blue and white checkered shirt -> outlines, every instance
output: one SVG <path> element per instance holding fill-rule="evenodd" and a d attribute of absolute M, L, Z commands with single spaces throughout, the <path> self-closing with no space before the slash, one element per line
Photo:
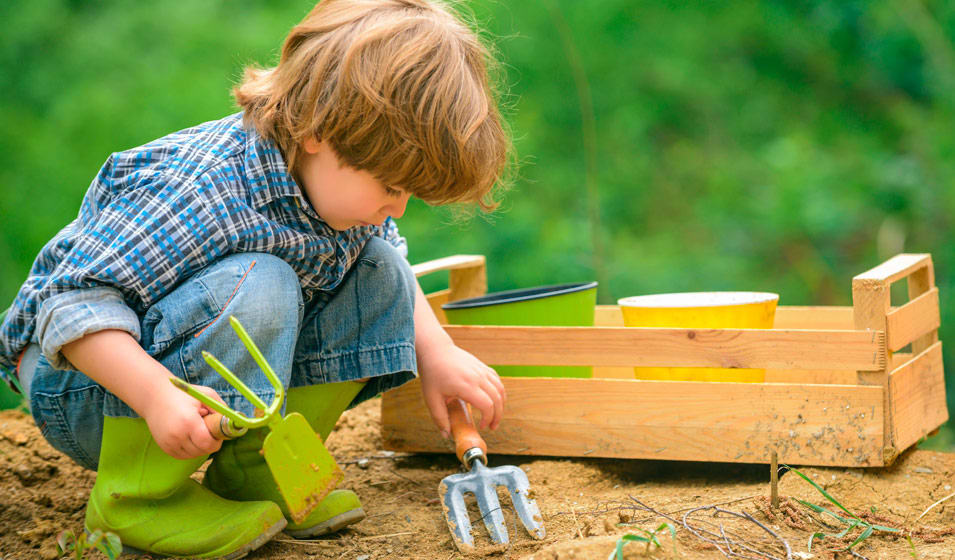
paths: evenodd
<path fill-rule="evenodd" d="M 122 329 L 139 338 L 139 316 L 184 280 L 226 255 L 245 252 L 271 253 L 287 261 L 298 274 L 304 297 L 323 296 L 338 286 L 369 238 L 380 235 L 407 256 L 407 246 L 390 217 L 380 226 L 357 227 L 342 231 L 333 230 L 315 213 L 288 170 L 277 145 L 243 126 L 240 113 L 165 136 L 143 146 L 111 155 L 87 191 L 77 217 L 43 247 L 0 329 L 0 365 L 13 370 L 20 353 L 32 340 L 39 343 L 44 355 L 58 368 L 69 367 L 59 350 L 63 345 L 102 329 Z"/>

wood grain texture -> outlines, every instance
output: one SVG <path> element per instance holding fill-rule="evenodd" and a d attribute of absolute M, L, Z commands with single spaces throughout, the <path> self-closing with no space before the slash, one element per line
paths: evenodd
<path fill-rule="evenodd" d="M 879 265 L 854 277 L 852 282 L 874 282 L 888 285 L 911 274 L 919 269 L 932 266 L 931 254 L 899 254 Z"/>
<path fill-rule="evenodd" d="M 412 270 L 416 277 L 419 277 L 436 272 L 446 270 L 452 270 L 466 268 L 486 267 L 486 258 L 482 255 L 455 255 L 416 264 L 411 266 Z"/>
<path fill-rule="evenodd" d="M 450 297 L 450 289 L 447 289 L 431 293 L 425 296 L 431 308 L 438 320 L 439 324 L 447 324 L 447 318 L 441 306 L 449 301 Z"/>
<path fill-rule="evenodd" d="M 852 284 L 854 322 L 856 329 L 883 333 L 883 339 L 886 328 L 886 317 L 890 307 L 890 288 L 888 278 L 906 263 L 897 262 L 897 266 L 877 268 L 869 271 L 868 276 L 861 275 L 854 278 Z M 883 402 L 882 407 L 884 412 L 882 432 L 884 437 L 883 448 L 892 450 L 896 448 L 892 440 L 892 421 L 889 386 L 889 366 L 884 364 L 876 368 L 857 368 L 859 384 L 878 386 L 881 390 Z"/>
<path fill-rule="evenodd" d="M 882 466 L 882 396 L 880 388 L 781 384 L 707 383 L 586 379 L 503 378 L 508 398 L 503 422 L 497 431 L 483 431 L 493 465 L 495 454 L 625 458 L 768 463 L 772 450 L 778 450 L 780 461 L 799 465 Z M 382 403 L 382 433 L 385 449 L 414 452 L 454 452 L 451 444 L 440 437 L 421 399 L 419 382 L 415 381 L 385 394 Z"/>
<path fill-rule="evenodd" d="M 887 341 L 889 350 L 894 352 L 938 329 L 940 325 L 940 318 L 938 288 L 933 288 L 905 304 L 889 312 L 886 317 Z"/>
<path fill-rule="evenodd" d="M 900 452 L 922 438 L 948 420 L 945 384 L 943 369 L 942 342 L 936 342 L 933 346 L 922 352 L 890 374 L 890 384 L 893 424 L 893 438 L 896 448 Z"/>
<path fill-rule="evenodd" d="M 912 273 L 908 278 L 908 291 L 909 299 L 913 300 L 932 289 L 936 287 L 934 273 L 934 269 L 930 258 L 929 265 Z M 912 343 L 912 349 L 914 353 L 920 353 L 928 348 L 938 341 L 938 335 L 937 331 L 933 331 L 916 339 Z"/>
<path fill-rule="evenodd" d="M 794 329 L 847 330 L 854 329 L 853 310 L 848 306 L 779 306 L 776 310 L 773 329 Z M 595 326 L 624 326 L 622 313 L 618 305 L 597 305 L 595 311 Z"/>
<path fill-rule="evenodd" d="M 776 311 L 773 329 L 815 329 L 838 330 L 850 330 L 854 328 L 854 320 L 852 307 L 846 306 L 779 306 Z"/>
<path fill-rule="evenodd" d="M 835 331 L 736 329 L 710 329 L 706 330 L 610 327 L 523 327 L 501 326 L 445 326 L 446 330 L 457 345 L 471 352 L 486 363 L 498 365 L 563 365 L 806 369 L 863 369 L 874 370 L 884 368 L 885 357 L 882 333 L 851 331 Z"/>
<path fill-rule="evenodd" d="M 450 293 L 449 300 L 453 301 L 485 295 L 487 291 L 486 267 L 482 266 L 456 268 L 449 270 L 449 287 Z"/>

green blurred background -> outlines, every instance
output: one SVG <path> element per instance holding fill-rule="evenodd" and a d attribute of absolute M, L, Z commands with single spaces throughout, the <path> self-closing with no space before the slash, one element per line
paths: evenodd
<path fill-rule="evenodd" d="M 508 113 L 521 166 L 500 212 L 462 222 L 450 211 L 413 203 L 399 225 L 410 242 L 412 263 L 460 252 L 488 255 L 490 290 L 597 279 L 602 304 L 623 296 L 666 291 L 752 290 L 780 292 L 782 305 L 850 305 L 852 277 L 901 251 L 932 253 L 942 304 L 941 340 L 949 342 L 955 329 L 955 219 L 955 3 L 911 0 L 884 1 L 642 2 L 631 0 L 522 0 L 515 2 L 475 0 L 462 4 L 487 31 L 501 57 Z M 248 63 L 274 64 L 283 36 L 311 7 L 310 2 L 157 0 L 153 2 L 35 0 L 0 3 L 0 92 L 0 301 L 11 301 L 42 244 L 74 217 L 87 186 L 109 154 L 235 110 L 228 92 Z M 950 346 L 945 349 L 949 409 L 955 411 L 955 360 Z M 925 446 L 955 448 L 953 422 Z"/>

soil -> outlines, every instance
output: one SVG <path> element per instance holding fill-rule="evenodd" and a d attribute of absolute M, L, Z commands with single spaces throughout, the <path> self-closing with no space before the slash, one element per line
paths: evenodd
<path fill-rule="evenodd" d="M 490 456 L 491 467 L 514 463 L 526 472 L 546 524 L 547 536 L 543 541 L 532 540 L 514 519 L 507 497 L 502 500 L 512 542 L 506 546 L 491 546 L 473 502 L 470 511 L 479 552 L 464 556 L 454 548 L 436 492 L 441 478 L 460 471 L 454 456 L 394 454 L 382 450 L 379 434 L 379 401 L 372 400 L 345 414 L 327 444 L 346 472 L 345 485 L 361 495 L 368 518 L 334 536 L 301 542 L 282 535 L 249 555 L 248 559 L 358 559 L 413 558 L 449 560 L 480 556 L 505 559 L 546 560 L 607 559 L 623 535 L 647 536 L 653 532 L 660 545 L 629 541 L 622 550 L 625 559 L 654 558 L 716 559 L 726 557 L 721 549 L 752 558 L 786 558 L 785 540 L 796 559 L 853 558 L 845 549 L 862 531 L 856 528 L 843 539 L 827 537 L 806 551 L 810 536 L 815 532 L 838 533 L 844 526 L 828 515 L 815 513 L 795 499 L 804 500 L 845 515 L 793 471 L 782 476 L 779 483 L 780 506 L 774 509 L 770 503 L 769 467 L 761 465 Z M 955 454 L 910 449 L 887 469 L 806 468 L 799 469 L 865 522 L 900 529 L 902 533 L 876 531 L 852 550 L 869 559 L 955 559 Z M 77 466 L 46 444 L 30 417 L 16 410 L 0 412 L 0 559 L 56 559 L 55 539 L 62 530 L 82 531 L 85 502 L 96 475 Z M 669 519 L 676 538 L 662 524 Z"/>

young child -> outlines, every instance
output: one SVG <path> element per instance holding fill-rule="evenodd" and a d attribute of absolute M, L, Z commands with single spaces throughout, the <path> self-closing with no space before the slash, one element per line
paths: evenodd
<path fill-rule="evenodd" d="M 448 435 L 447 401 L 460 397 L 483 413 L 482 428 L 498 426 L 506 394 L 494 371 L 452 343 L 433 315 L 405 259 L 406 246 L 395 225 L 413 195 L 431 204 L 474 201 L 490 211 L 510 146 L 487 79 L 487 54 L 473 32 L 442 5 L 429 0 L 323 0 L 289 33 L 276 68 L 248 70 L 233 94 L 243 111 L 110 156 L 90 186 L 77 217 L 43 248 L 0 329 L 0 365 L 18 372 L 39 429 L 52 445 L 98 474 L 87 508 L 86 528 L 116 532 L 128 548 L 159 555 L 237 558 L 262 545 L 283 528 L 296 538 L 336 531 L 365 516 L 355 493 L 334 490 L 304 522 L 287 525 L 285 505 L 259 452 L 266 428 L 223 443 L 212 438 L 202 419 L 210 411 L 168 382 L 178 376 L 244 414 L 253 415 L 252 405 L 201 360 L 203 349 L 215 355 L 268 403 L 275 394 L 228 324 L 228 316 L 237 316 L 288 389 L 286 412 L 301 412 L 324 439 L 344 409 L 420 376 L 424 400 L 438 428 Z M 189 477 L 215 451 L 201 486 Z"/>

